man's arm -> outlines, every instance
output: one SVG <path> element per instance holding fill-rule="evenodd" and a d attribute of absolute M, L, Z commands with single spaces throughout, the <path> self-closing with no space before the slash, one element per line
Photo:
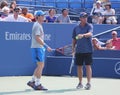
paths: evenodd
<path fill-rule="evenodd" d="M 72 53 L 76 53 L 75 52 L 76 40 L 74 38 L 72 41 Z"/>
<path fill-rule="evenodd" d="M 36 35 L 36 40 L 40 45 L 44 45 L 44 41 L 38 36 L 40 35 Z"/>
<path fill-rule="evenodd" d="M 88 33 L 83 34 L 83 38 L 84 37 L 88 38 L 92 36 L 92 32 L 88 32 Z"/>

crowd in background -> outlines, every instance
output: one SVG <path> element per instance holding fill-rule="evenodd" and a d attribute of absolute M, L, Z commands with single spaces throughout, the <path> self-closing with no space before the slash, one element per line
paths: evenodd
<path fill-rule="evenodd" d="M 111 32 L 111 39 L 107 40 L 105 43 L 100 41 L 96 38 L 93 38 L 92 40 L 93 46 L 95 50 L 120 50 L 120 38 L 118 36 L 117 30 L 116 32 L 115 30 Z"/>
<path fill-rule="evenodd" d="M 6 0 L 2 0 L 4 1 L 1 1 L 0 6 L 0 21 L 4 21 L 17 22 L 32 22 L 36 21 L 35 19 L 35 15 L 36 11 L 34 14 L 30 13 L 27 7 L 22 7 L 22 8 L 18 6 L 17 7 L 16 0 L 13 0 L 9 5 L 8 2 Z M 92 23 L 95 24 L 101 24 L 105 22 L 105 23 L 110 24 L 117 24 L 117 20 L 115 16 L 115 8 L 114 10 L 111 6 L 111 2 L 107 3 L 103 6 L 101 1 L 96 1 L 95 5 L 94 3 L 93 6 L 93 7 L 91 11 L 90 15 L 92 15 Z M 45 17 L 44 22 L 49 23 L 72 23 L 72 21 L 70 19 L 69 14 L 69 10 L 65 8 L 61 10 L 61 14 L 57 16 L 56 15 L 56 10 L 54 9 L 49 9 L 48 12 Z M 93 38 L 92 42 L 93 40 L 94 49 L 101 50 L 107 50 L 105 49 L 114 50 L 120 50 L 120 38 L 117 38 L 117 32 L 115 31 L 112 32 L 112 37 L 114 37 L 110 40 L 106 41 L 105 45 L 102 48 L 101 44 L 99 44 L 99 40 L 97 38 Z"/>
<path fill-rule="evenodd" d="M 104 24 L 102 23 L 111 24 L 117 24 L 117 19 L 115 15 L 116 15 L 114 7 L 113 9 L 112 6 L 110 2 L 105 3 L 104 6 L 103 6 L 101 1 L 97 1 L 94 5 L 92 9 L 90 14 L 92 15 L 92 23 L 95 24 Z"/>
<path fill-rule="evenodd" d="M 10 4 L 5 0 L 2 0 L 0 4 L 0 21 L 8 21 L 25 22 L 31 22 L 35 21 L 35 18 L 34 13 L 30 13 L 28 8 L 24 6 L 25 7 L 21 6 L 23 7 L 19 6 L 17 6 L 16 1 L 17 0 L 13 0 Z M 115 9 L 113 9 L 110 2 L 107 3 L 103 5 L 103 3 L 99 0 L 94 3 L 96 4 L 93 4 L 93 9 L 92 7 L 90 15 L 91 17 L 91 22 L 89 23 L 96 24 L 117 24 L 117 19 L 115 15 Z M 43 22 L 51 23 L 55 23 L 53 22 L 60 23 L 70 23 L 75 22 L 71 20 L 69 14 L 69 10 L 65 8 L 61 10 L 61 14 L 57 14 L 55 9 L 49 9 L 46 14 L 45 21 Z M 16 9 L 17 7 L 17 11 Z"/>
<path fill-rule="evenodd" d="M 22 8 L 19 6 L 17 6 L 16 1 L 12 1 L 11 4 L 8 4 L 8 2 L 4 0 L 2 2 L 1 0 L 0 9 L 0 21 L 4 21 L 19 22 L 34 22 L 35 20 L 35 12 L 34 14 L 30 13 L 27 7 L 22 7 Z M 60 23 L 71 23 L 71 21 L 69 15 L 68 16 L 69 12 L 68 9 L 65 8 L 61 10 L 62 14 L 61 14 L 58 16 L 54 15 L 56 14 L 56 10 L 54 9 L 49 9 L 47 14 L 46 12 L 46 16 L 44 22 L 49 23 L 47 22 L 55 23 L 53 22 Z"/>

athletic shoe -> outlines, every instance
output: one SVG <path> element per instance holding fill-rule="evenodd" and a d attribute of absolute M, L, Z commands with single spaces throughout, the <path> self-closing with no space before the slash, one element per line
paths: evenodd
<path fill-rule="evenodd" d="M 35 82 L 32 82 L 30 81 L 26 84 L 29 86 L 33 88 L 34 88 L 35 84 Z"/>
<path fill-rule="evenodd" d="M 49 90 L 43 86 L 41 84 L 37 86 L 34 86 L 34 89 L 37 90 Z"/>
<path fill-rule="evenodd" d="M 90 90 L 91 88 L 91 84 L 89 83 L 87 83 L 85 87 L 86 90 Z"/>
<path fill-rule="evenodd" d="M 76 88 L 78 89 L 82 89 L 83 87 L 84 86 L 80 83 L 79 83 Z"/>

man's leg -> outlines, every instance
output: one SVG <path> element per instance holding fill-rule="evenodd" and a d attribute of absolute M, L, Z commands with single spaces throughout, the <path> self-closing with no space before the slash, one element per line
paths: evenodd
<path fill-rule="evenodd" d="M 82 66 L 77 66 L 77 70 L 79 81 L 79 83 L 83 83 L 82 82 L 83 73 Z"/>
<path fill-rule="evenodd" d="M 90 83 L 91 82 L 92 72 L 91 65 L 86 65 L 86 71 L 87 79 L 87 83 Z"/>
<path fill-rule="evenodd" d="M 77 74 L 78 72 L 79 83 L 76 88 L 78 89 L 83 88 L 82 81 L 83 73 L 82 66 L 77 66 Z"/>
<path fill-rule="evenodd" d="M 87 79 L 87 83 L 85 87 L 85 89 L 89 90 L 91 87 L 91 82 L 90 84 L 92 76 L 92 72 L 91 65 L 86 65 L 86 71 Z"/>
<path fill-rule="evenodd" d="M 49 90 L 47 88 L 43 87 L 40 81 L 41 75 L 42 77 L 42 72 L 44 67 L 44 63 L 42 62 L 38 62 L 38 65 L 35 71 L 35 74 L 34 74 L 36 77 L 34 89 L 37 90 Z"/>
<path fill-rule="evenodd" d="M 35 69 L 34 74 L 37 78 L 41 78 L 43 69 L 44 67 L 44 63 L 42 62 L 38 62 L 37 64 L 37 68 Z"/>
<path fill-rule="evenodd" d="M 35 68 L 34 73 L 32 77 L 31 81 L 30 81 L 26 84 L 30 86 L 33 88 L 34 88 L 35 84 L 36 86 L 41 84 L 40 81 L 41 75 L 42 77 L 42 72 L 44 67 L 44 63 L 42 62 L 38 62 L 36 69 Z"/>

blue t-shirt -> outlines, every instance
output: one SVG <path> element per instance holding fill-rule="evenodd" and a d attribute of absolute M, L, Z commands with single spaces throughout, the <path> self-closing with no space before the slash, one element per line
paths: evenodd
<path fill-rule="evenodd" d="M 52 17 L 48 16 L 47 15 L 46 20 L 48 20 L 48 22 L 54 23 L 56 19 L 56 17 L 50 18 Z"/>
<path fill-rule="evenodd" d="M 76 53 L 92 53 L 93 52 L 92 41 L 92 37 L 86 38 L 87 37 L 83 37 L 82 39 L 75 40 L 77 41 L 76 44 Z M 80 25 L 77 25 L 73 30 L 72 38 L 75 39 L 77 38 L 75 37 L 79 34 L 82 34 L 90 32 L 93 32 L 93 28 L 92 24 L 86 23 L 86 25 L 84 27 Z"/>

